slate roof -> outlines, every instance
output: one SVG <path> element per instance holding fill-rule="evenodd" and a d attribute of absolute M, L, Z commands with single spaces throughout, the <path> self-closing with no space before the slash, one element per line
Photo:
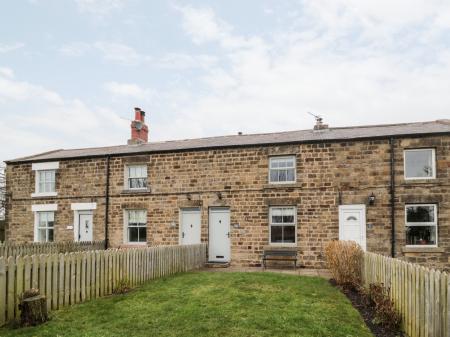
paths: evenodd
<path fill-rule="evenodd" d="M 440 134 L 450 134 L 450 119 L 443 119 L 434 121 L 413 123 L 393 124 L 330 128 L 321 131 L 307 130 L 292 131 L 273 133 L 224 136 L 159 142 L 153 142 L 136 145 L 122 145 L 116 146 L 65 150 L 61 149 L 7 161 L 7 163 L 12 163 L 59 160 L 75 158 L 96 157 L 111 155 L 121 155 L 147 153 L 172 152 L 187 150 L 195 150 L 216 148 L 239 147 L 261 145 L 270 145 L 294 143 L 301 143 L 331 141 L 338 141 L 378 138 Z"/>

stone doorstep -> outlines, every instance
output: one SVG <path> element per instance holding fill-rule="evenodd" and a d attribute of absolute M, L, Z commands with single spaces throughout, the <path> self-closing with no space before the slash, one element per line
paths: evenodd
<path fill-rule="evenodd" d="M 228 262 L 207 262 L 206 264 L 205 262 L 205 267 L 208 268 L 228 268 L 230 267 L 230 263 Z"/>

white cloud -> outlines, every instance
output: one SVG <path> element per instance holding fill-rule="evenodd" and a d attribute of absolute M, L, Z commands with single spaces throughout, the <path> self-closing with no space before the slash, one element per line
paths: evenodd
<path fill-rule="evenodd" d="M 199 8 L 191 6 L 180 6 L 174 5 L 173 7 L 182 14 L 183 19 L 182 24 L 185 31 L 192 39 L 194 43 L 199 44 L 210 42 L 220 42 L 223 47 L 230 48 L 236 48 L 243 47 L 247 44 L 254 41 L 248 41 L 240 36 L 233 34 L 233 28 L 231 25 L 217 17 L 214 11 L 208 7 Z"/>
<path fill-rule="evenodd" d="M 448 42 L 448 32 L 443 27 L 444 16 L 450 14 L 450 3 L 441 1 L 392 1 L 320 0 L 303 2 L 284 16 L 285 25 L 271 30 L 270 35 L 241 35 L 230 23 L 224 22 L 211 8 L 175 7 L 181 14 L 183 28 L 194 44 L 216 43 L 223 56 L 203 77 L 204 88 L 199 95 L 192 91 L 188 99 L 182 98 L 184 104 L 176 104 L 179 123 L 163 125 L 165 136 L 153 127 L 155 137 L 193 137 L 189 130 L 197 130 L 202 135 L 234 133 L 239 130 L 246 132 L 262 132 L 310 128 L 314 123 L 307 110 L 323 115 L 326 121 L 333 126 L 415 121 L 449 117 L 450 98 L 446 92 L 450 85 L 450 46 Z M 183 126 L 177 132 L 176 125 Z"/>
<path fill-rule="evenodd" d="M 58 51 L 65 56 L 76 57 L 83 56 L 93 51 L 99 52 L 105 60 L 115 63 L 128 66 L 133 66 L 144 65 L 157 68 L 182 70 L 196 68 L 202 68 L 206 69 L 217 63 L 217 58 L 213 56 L 205 54 L 190 54 L 178 52 L 170 52 L 158 57 L 153 57 L 139 52 L 134 48 L 123 43 L 100 41 L 92 43 L 80 42 L 75 42 L 64 44 Z"/>
<path fill-rule="evenodd" d="M 73 43 L 64 44 L 59 50 L 60 53 L 67 56 L 77 57 L 82 56 L 88 52 L 91 48 L 91 45 L 87 43 L 83 42 L 71 42 Z"/>
<path fill-rule="evenodd" d="M 218 20 L 213 10 L 209 8 L 195 8 L 191 6 L 174 6 L 174 8 L 181 12 L 183 16 L 183 27 L 187 33 L 191 36 L 194 42 L 199 43 L 207 42 L 216 40 L 228 35 L 230 29 L 229 25 L 222 21 Z"/>
<path fill-rule="evenodd" d="M 18 43 L 8 44 L 4 44 L 0 43 L 0 54 L 11 52 L 19 49 L 24 47 L 25 45 L 24 43 L 16 42 Z"/>
<path fill-rule="evenodd" d="M 212 66 L 217 62 L 217 58 L 213 56 L 204 54 L 197 55 L 193 55 L 182 53 L 168 53 L 159 58 L 155 58 L 152 62 L 152 65 L 160 68 L 171 69 L 179 69 L 181 70 L 186 69 L 199 68 L 208 69 Z"/>
<path fill-rule="evenodd" d="M 127 0 L 75 0 L 76 3 L 80 11 L 84 13 L 87 13 L 99 16 L 104 16 L 109 14 L 114 11 L 122 9 L 126 5 Z"/>
<path fill-rule="evenodd" d="M 14 76 L 14 71 L 10 68 L 4 67 L 0 67 L 0 76 L 6 77 L 9 78 L 13 78 Z"/>
<path fill-rule="evenodd" d="M 114 81 L 112 82 L 108 82 L 104 84 L 106 90 L 114 95 L 125 97 L 136 98 L 142 100 L 150 100 L 154 94 L 153 90 L 147 88 L 143 88 L 137 84 L 131 83 L 119 83 Z"/>
<path fill-rule="evenodd" d="M 19 102 L 36 100 L 43 101 L 50 104 L 59 105 L 63 103 L 63 101 L 59 94 L 55 92 L 38 85 L 31 84 L 27 82 L 13 80 L 12 76 L 7 76 L 5 77 L 0 77 L 0 102 L 5 101 L 14 101 Z M 9 68 L 6 70 L 7 75 L 13 75 Z"/>
<path fill-rule="evenodd" d="M 116 144 L 124 144 L 128 134 L 128 123 L 119 117 L 118 113 L 111 109 L 101 106 L 89 106 L 79 99 L 69 99 L 62 97 L 59 93 L 36 84 L 17 80 L 10 76 L 0 76 L 0 144 L 9 144 L 0 148 L 0 161 L 19 156 L 23 156 L 63 147 L 67 148 L 97 146 Z"/>
<path fill-rule="evenodd" d="M 118 63 L 126 65 L 135 65 L 140 63 L 148 59 L 145 55 L 140 54 L 133 48 L 127 45 L 121 43 L 101 42 L 94 43 L 94 47 L 103 53 L 105 59 Z"/>

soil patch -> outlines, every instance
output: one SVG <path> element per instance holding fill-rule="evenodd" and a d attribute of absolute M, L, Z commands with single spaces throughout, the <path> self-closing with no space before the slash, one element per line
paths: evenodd
<path fill-rule="evenodd" d="M 367 304 L 365 300 L 360 293 L 355 290 L 344 287 L 338 286 L 334 279 L 330 279 L 329 283 L 340 289 L 347 297 L 351 302 L 354 307 L 358 310 L 365 322 L 375 337 L 407 337 L 404 333 L 398 330 L 394 330 L 388 329 L 384 327 L 380 324 L 374 322 L 375 313 L 375 309 L 371 306 Z"/>

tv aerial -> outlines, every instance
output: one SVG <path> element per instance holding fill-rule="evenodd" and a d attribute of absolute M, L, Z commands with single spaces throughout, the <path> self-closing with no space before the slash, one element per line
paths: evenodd
<path fill-rule="evenodd" d="M 309 114 L 314 117 L 317 123 L 319 123 L 319 124 L 323 122 L 323 117 L 319 115 L 314 114 L 310 112 L 306 112 Z"/>

